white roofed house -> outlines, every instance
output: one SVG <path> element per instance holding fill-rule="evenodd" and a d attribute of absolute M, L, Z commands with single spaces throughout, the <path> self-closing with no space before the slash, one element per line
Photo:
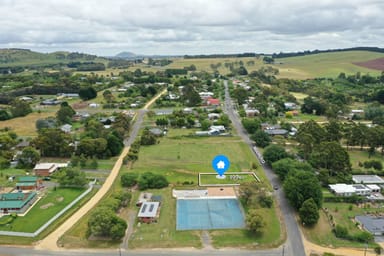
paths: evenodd
<path fill-rule="evenodd" d="M 66 133 L 70 133 L 72 130 L 72 125 L 68 124 L 65 124 L 61 126 L 60 129 L 62 131 Z"/>
<path fill-rule="evenodd" d="M 159 217 L 160 213 L 160 202 L 143 202 L 139 211 L 138 214 L 139 221 L 145 223 L 149 223 L 156 222 Z"/>

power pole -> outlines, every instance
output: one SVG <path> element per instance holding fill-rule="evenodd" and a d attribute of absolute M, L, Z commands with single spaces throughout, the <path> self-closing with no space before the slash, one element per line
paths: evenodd
<path fill-rule="evenodd" d="M 286 255 L 285 254 L 285 245 L 283 245 L 282 252 L 282 256 Z"/>

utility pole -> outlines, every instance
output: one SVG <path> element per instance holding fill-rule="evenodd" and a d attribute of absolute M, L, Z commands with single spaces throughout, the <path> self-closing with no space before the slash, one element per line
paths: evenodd
<path fill-rule="evenodd" d="M 282 252 L 282 256 L 286 255 L 285 254 L 285 245 L 283 245 Z"/>

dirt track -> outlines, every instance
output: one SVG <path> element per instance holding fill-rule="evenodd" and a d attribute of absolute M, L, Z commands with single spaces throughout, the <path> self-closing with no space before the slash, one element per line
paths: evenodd
<path fill-rule="evenodd" d="M 119 172 L 122 165 L 123 159 L 128 152 L 130 147 L 129 146 L 124 148 L 109 175 L 102 186 L 96 194 L 84 205 L 53 232 L 46 237 L 38 243 L 35 247 L 36 249 L 53 250 L 59 250 L 61 249 L 57 244 L 58 239 L 66 232 L 79 220 L 98 203 L 111 187 Z M 143 109 L 147 109 L 156 99 L 166 92 L 164 89 L 162 92 L 152 99 L 145 105 Z"/>

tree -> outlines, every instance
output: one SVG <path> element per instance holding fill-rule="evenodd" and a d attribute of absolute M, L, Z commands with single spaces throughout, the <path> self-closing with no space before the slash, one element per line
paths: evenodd
<path fill-rule="evenodd" d="M 92 87 L 81 87 L 79 91 L 79 97 L 83 100 L 89 100 L 97 97 L 97 91 Z"/>
<path fill-rule="evenodd" d="M 150 132 L 148 128 L 144 129 L 140 139 L 140 144 L 143 145 L 153 145 L 157 143 L 157 139 L 155 135 L 154 134 Z"/>
<path fill-rule="evenodd" d="M 262 233 L 265 226 L 265 221 L 264 221 L 262 216 L 260 215 L 256 209 L 251 209 L 246 216 L 246 224 L 248 229 L 252 232 L 256 234 L 258 234 Z"/>
<path fill-rule="evenodd" d="M 284 147 L 278 145 L 272 144 L 268 146 L 267 146 L 264 151 L 263 153 L 263 157 L 267 164 L 271 165 L 275 162 L 281 159 L 286 158 L 289 156 L 287 152 L 285 151 Z"/>
<path fill-rule="evenodd" d="M 110 237 L 114 240 L 120 240 L 125 235 L 125 231 L 127 227 L 127 223 L 122 219 L 117 216 L 113 211 L 114 210 L 104 207 L 99 207 L 92 213 L 89 219 L 88 224 L 88 232 L 96 236 Z"/>
<path fill-rule="evenodd" d="M 192 85 L 188 84 L 183 87 L 182 92 L 183 92 L 182 99 L 186 104 L 187 106 L 191 107 L 199 105 L 201 103 L 201 99 L 200 96 Z"/>
<path fill-rule="evenodd" d="M 290 158 L 283 158 L 273 163 L 272 166 L 273 171 L 277 174 L 282 181 L 284 181 L 287 175 L 292 172 L 303 171 L 310 171 L 308 172 L 314 171 L 312 167 L 309 163 L 305 162 L 301 162 Z"/>
<path fill-rule="evenodd" d="M 134 173 L 124 173 L 121 177 L 121 183 L 123 187 L 131 187 L 138 183 L 138 174 Z"/>
<path fill-rule="evenodd" d="M 161 175 L 150 173 L 152 172 L 144 172 L 140 177 L 138 181 L 138 183 L 140 190 L 150 189 L 153 188 L 158 188 L 156 189 L 167 187 L 169 183 L 165 177 Z"/>
<path fill-rule="evenodd" d="M 84 172 L 73 168 L 64 168 L 55 174 L 60 186 L 67 187 L 82 187 L 86 185 L 87 181 L 86 176 Z"/>
<path fill-rule="evenodd" d="M 326 136 L 326 140 L 329 141 L 340 141 L 343 135 L 342 132 L 342 127 L 339 122 L 338 122 L 335 120 L 331 120 L 323 127 L 325 128 Z"/>
<path fill-rule="evenodd" d="M 20 117 L 28 115 L 30 113 L 32 113 L 32 109 L 28 102 L 20 100 L 15 100 L 11 102 L 10 112 L 11 110 L 12 117 Z"/>
<path fill-rule="evenodd" d="M 283 185 L 286 196 L 296 210 L 298 210 L 306 200 L 312 198 L 318 207 L 319 209 L 322 204 L 322 193 L 320 183 L 315 174 L 311 172 L 301 171 L 291 172 L 286 178 Z"/>
<path fill-rule="evenodd" d="M 11 117 L 7 110 L 3 109 L 0 109 L 0 121 L 9 120 Z"/>
<path fill-rule="evenodd" d="M 70 146 L 72 141 L 71 136 L 58 129 L 54 128 L 47 128 L 39 130 L 37 137 L 31 141 L 31 144 L 41 151 L 40 152 L 41 156 L 46 157 L 70 157 L 73 151 L 73 147 Z"/>
<path fill-rule="evenodd" d="M 351 165 L 349 155 L 347 151 L 337 142 L 333 141 L 334 142 L 323 142 L 316 146 L 310 156 L 310 163 L 316 168 L 324 168 L 328 170 L 330 176 L 336 176 L 344 177 L 350 173 L 351 169 Z"/>
<path fill-rule="evenodd" d="M 27 147 L 23 149 L 21 154 L 17 157 L 18 162 L 18 166 L 22 168 L 30 168 L 34 167 L 36 163 L 40 160 L 40 154 L 35 148 L 31 147 Z"/>
<path fill-rule="evenodd" d="M 243 118 L 242 120 L 242 124 L 244 128 L 247 132 L 251 134 L 255 133 L 259 128 L 260 130 L 261 121 L 259 119 L 251 118 Z"/>
<path fill-rule="evenodd" d="M 246 101 L 248 97 L 248 92 L 243 88 L 241 87 L 239 87 L 233 90 L 233 98 L 235 98 L 236 99 L 238 104 L 241 105 L 245 103 L 245 99 Z"/>
<path fill-rule="evenodd" d="M 60 109 L 57 111 L 56 116 L 57 120 L 62 124 L 68 123 L 72 123 L 72 118 L 75 113 L 76 115 L 76 113 L 71 106 L 67 105 L 61 105 Z"/>
<path fill-rule="evenodd" d="M 301 221 L 304 225 L 311 226 L 317 223 L 319 218 L 320 217 L 319 212 L 317 205 L 313 199 L 314 198 L 309 198 L 303 203 L 299 210 L 299 216 L 301 220 Z"/>
<path fill-rule="evenodd" d="M 124 147 L 124 143 L 116 136 L 112 133 L 110 133 L 107 138 L 107 149 L 106 147 L 107 152 L 106 156 L 115 156 L 119 154 L 123 148 Z"/>
<path fill-rule="evenodd" d="M 263 148 L 269 145 L 271 142 L 272 141 L 270 136 L 265 132 L 261 130 L 257 130 L 251 137 L 252 140 L 254 140 L 256 145 Z"/>

